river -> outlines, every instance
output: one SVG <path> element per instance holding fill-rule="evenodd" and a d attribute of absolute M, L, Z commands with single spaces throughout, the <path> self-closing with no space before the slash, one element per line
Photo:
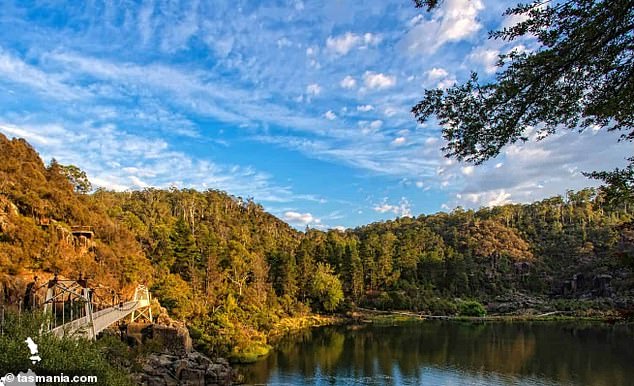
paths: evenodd
<path fill-rule="evenodd" d="M 370 325 L 325 327 L 304 331 L 280 341 L 275 351 L 265 359 L 239 368 L 248 384 L 289 385 L 607 385 L 634 385 L 634 327 L 630 326 L 574 322 L 498 322 L 476 323 L 437 321 L 428 321 L 392 326 Z"/>

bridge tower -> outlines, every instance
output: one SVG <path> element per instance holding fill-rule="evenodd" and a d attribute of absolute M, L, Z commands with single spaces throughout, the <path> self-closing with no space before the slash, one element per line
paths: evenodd
<path fill-rule="evenodd" d="M 131 323 L 140 318 L 146 318 L 151 324 L 153 321 L 151 306 L 151 301 L 150 294 L 148 288 L 144 285 L 138 285 L 135 290 L 134 297 L 134 301 L 138 302 L 138 308 L 133 311 L 131 315 Z"/>
<path fill-rule="evenodd" d="M 92 293 L 90 289 L 87 285 L 87 280 L 83 279 L 81 275 L 77 281 L 73 280 L 59 280 L 56 274 L 53 279 L 49 281 L 44 306 L 44 313 L 50 317 L 49 324 L 49 331 L 72 322 L 81 320 L 86 322 L 90 329 L 89 336 L 96 337 L 93 321 Z"/>

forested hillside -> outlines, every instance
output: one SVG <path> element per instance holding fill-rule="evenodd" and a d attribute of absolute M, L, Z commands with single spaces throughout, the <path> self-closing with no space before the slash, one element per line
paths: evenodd
<path fill-rule="evenodd" d="M 634 235 L 630 202 L 604 203 L 602 193 L 588 189 L 526 205 L 508 205 L 476 211 L 457 209 L 452 212 L 376 223 L 348 231 L 296 231 L 249 199 L 238 198 L 219 191 L 169 190 L 150 189 L 128 192 L 95 191 L 88 194 L 86 181 L 78 169 L 51 162 L 47 167 L 27 142 L 0 136 L 0 272 L 5 301 L 16 302 L 20 296 L 13 281 L 36 274 L 46 278 L 55 273 L 72 278 L 83 272 L 99 283 L 124 290 L 144 282 L 176 318 L 188 320 L 201 347 L 220 352 L 247 350 L 253 342 L 266 343 L 266 332 L 286 316 L 346 310 L 358 305 L 386 309 L 406 309 L 436 313 L 456 313 L 457 298 L 479 300 L 493 307 L 518 296 L 547 302 L 558 299 L 583 300 L 601 299 L 604 307 L 631 308 L 634 286 L 632 275 Z M 72 234 L 73 226 L 91 226 L 95 236 L 90 240 L 79 239 Z"/>

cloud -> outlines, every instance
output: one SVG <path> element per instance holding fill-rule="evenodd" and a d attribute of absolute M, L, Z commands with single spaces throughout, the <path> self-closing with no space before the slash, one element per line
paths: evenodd
<path fill-rule="evenodd" d="M 356 107 L 357 111 L 364 112 L 368 112 L 374 110 L 374 107 L 371 105 L 367 104 L 365 105 L 360 105 Z"/>
<path fill-rule="evenodd" d="M 494 49 L 485 47 L 477 47 L 468 55 L 467 59 L 472 63 L 482 67 L 487 74 L 492 74 L 496 72 L 498 68 L 497 65 L 500 53 L 499 50 Z"/>
<path fill-rule="evenodd" d="M 483 206 L 501 205 L 509 202 L 524 203 L 564 194 L 567 189 L 579 190 L 585 187 L 598 185 L 597 181 L 586 178 L 581 172 L 597 170 L 607 170 L 626 165 L 625 157 L 631 144 L 617 141 L 619 135 L 603 130 L 595 131 L 587 130 L 581 133 L 566 131 L 561 131 L 542 140 L 506 146 L 499 158 L 478 166 L 451 165 L 442 173 L 446 175 L 463 174 L 469 178 L 458 186 L 456 197 L 447 203 L 451 208 L 459 205 L 472 208 Z M 534 137 L 536 129 L 527 134 Z M 454 168 L 459 168 L 460 173 L 454 173 Z"/>
<path fill-rule="evenodd" d="M 351 89 L 355 87 L 356 85 L 356 81 L 352 76 L 348 75 L 343 79 L 341 80 L 340 85 L 342 88 Z"/>
<path fill-rule="evenodd" d="M 377 130 L 381 128 L 383 124 L 383 121 L 381 120 L 375 120 L 370 123 L 369 127 L 374 130 Z"/>
<path fill-rule="evenodd" d="M 366 33 L 362 35 L 358 35 L 351 32 L 346 32 L 345 34 L 335 37 L 329 36 L 326 41 L 326 51 L 336 55 L 340 55 L 342 56 L 347 54 L 355 47 L 365 48 L 379 44 L 382 40 L 380 36 L 370 33 Z"/>
<path fill-rule="evenodd" d="M 295 195 L 289 187 L 275 185 L 272 181 L 271 176 L 248 166 L 215 163 L 176 151 L 163 139 L 144 136 L 127 132 L 114 125 L 93 125 L 84 123 L 13 124 L 0 117 L 0 132 L 10 137 L 21 137 L 32 143 L 45 161 L 55 157 L 61 164 L 73 164 L 86 171 L 91 182 L 96 186 L 120 191 L 135 188 L 144 188 L 150 186 L 165 188 L 174 185 L 178 187 L 190 187 L 202 190 L 210 188 L 224 190 L 233 194 L 253 197 L 260 201 L 277 202 L 289 202 L 295 200 L 312 200 L 310 195 Z"/>
<path fill-rule="evenodd" d="M 452 87 L 457 81 L 455 78 L 447 78 L 437 83 L 436 88 L 440 89 L 444 89 Z"/>
<path fill-rule="evenodd" d="M 328 110 L 324 115 L 325 118 L 329 120 L 333 120 L 337 118 L 336 114 L 331 110 Z"/>
<path fill-rule="evenodd" d="M 212 117 L 226 123 L 252 125 L 254 121 L 263 121 L 299 130 L 313 131 L 319 124 L 317 117 L 308 117 L 287 106 L 272 102 L 256 91 L 229 84 L 221 80 L 216 80 L 208 74 L 197 70 L 187 70 L 176 67 L 158 64 L 142 65 L 114 62 L 62 52 L 46 53 L 43 58 L 57 66 L 63 66 L 66 71 L 81 79 L 90 79 L 96 85 L 103 84 L 106 92 L 102 97 L 116 101 L 125 101 L 137 93 L 161 100 L 180 110 Z M 321 93 L 321 86 L 317 83 L 311 83 L 305 89 L 311 97 Z"/>
<path fill-rule="evenodd" d="M 424 86 L 427 87 L 434 86 L 437 88 L 442 89 L 447 88 L 452 86 L 456 83 L 456 79 L 454 76 L 450 75 L 448 71 L 443 68 L 435 67 L 425 72 L 425 81 Z"/>
<path fill-rule="evenodd" d="M 402 145 L 406 142 L 406 138 L 401 136 L 396 138 L 391 142 L 395 145 Z"/>
<path fill-rule="evenodd" d="M 438 68 L 434 67 L 426 72 L 427 79 L 431 81 L 435 81 L 446 78 L 449 75 L 447 71 L 443 68 Z"/>
<path fill-rule="evenodd" d="M 382 204 L 376 204 L 373 208 L 374 211 L 380 213 L 389 213 L 389 212 L 393 213 L 398 217 L 411 217 L 412 215 L 411 209 L 411 205 L 407 199 L 403 197 L 399 204 L 392 205 L 387 202 L 387 198 L 383 200 Z"/>
<path fill-rule="evenodd" d="M 371 89 L 384 89 L 392 87 L 396 84 L 396 76 L 386 75 L 382 73 L 377 73 L 370 71 L 366 71 L 363 76 L 365 86 Z"/>
<path fill-rule="evenodd" d="M 286 211 L 283 216 L 283 220 L 293 225 L 306 225 L 314 223 L 318 224 L 321 222 L 320 219 L 315 218 L 311 213 L 301 213 L 293 211 Z"/>
<path fill-rule="evenodd" d="M 73 100 L 90 97 L 91 94 L 80 88 L 69 85 L 64 82 L 64 75 L 57 73 L 50 74 L 39 69 L 10 54 L 3 51 L 0 46 L 0 78 L 5 78 L 12 82 L 30 87 L 42 94 L 65 100 Z"/>
<path fill-rule="evenodd" d="M 473 174 L 475 169 L 474 166 L 469 165 L 469 166 L 462 167 L 461 170 L 462 174 L 469 176 Z"/>
<path fill-rule="evenodd" d="M 319 84 L 315 83 L 311 84 L 309 84 L 306 88 L 306 93 L 310 95 L 315 96 L 319 95 L 321 92 L 321 87 Z"/>
<path fill-rule="evenodd" d="M 404 45 L 411 52 L 431 54 L 435 52 L 438 48 L 448 42 L 453 42 L 462 40 L 472 35 L 480 30 L 482 26 L 478 20 L 478 13 L 485 8 L 483 4 L 480 0 L 447 0 L 442 2 L 440 8 L 436 10 L 432 13 L 431 19 L 426 19 L 423 17 L 412 19 L 410 22 L 411 28 L 404 38 Z"/>

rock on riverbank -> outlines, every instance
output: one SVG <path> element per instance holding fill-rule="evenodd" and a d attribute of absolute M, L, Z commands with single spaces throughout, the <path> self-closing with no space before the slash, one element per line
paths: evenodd
<path fill-rule="evenodd" d="M 127 326 L 128 339 L 133 339 L 138 344 L 153 344 L 161 348 L 158 352 L 151 353 L 138 360 L 138 364 L 141 371 L 132 375 L 132 379 L 139 385 L 150 386 L 165 386 L 180 385 L 187 386 L 230 385 L 237 380 L 238 374 L 232 370 L 228 361 L 222 358 L 212 359 L 192 349 L 192 340 L 184 323 L 175 321 L 168 316 L 164 308 L 160 307 L 159 315 L 154 324 L 133 323 Z"/>
<path fill-rule="evenodd" d="M 222 385 L 231 385 L 235 377 L 234 372 L 227 361 L 221 358 L 213 360 L 196 351 L 178 356 L 165 353 L 153 353 L 144 358 L 141 363 L 142 373 L 133 375 L 134 380 L 138 385 L 153 386 L 168 386 L 185 385 L 189 386 Z"/>

